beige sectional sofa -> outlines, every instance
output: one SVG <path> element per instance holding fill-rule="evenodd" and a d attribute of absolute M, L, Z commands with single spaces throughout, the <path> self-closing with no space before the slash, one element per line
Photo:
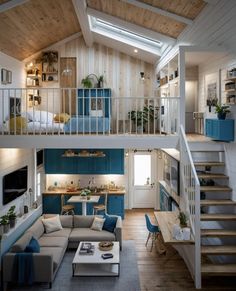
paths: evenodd
<path fill-rule="evenodd" d="M 6 283 L 18 280 L 15 277 L 17 272 L 13 272 L 14 268 L 14 261 L 16 253 L 24 252 L 26 246 L 33 236 L 38 240 L 40 247 L 40 253 L 33 253 L 34 278 L 34 282 L 42 282 L 49 283 L 50 287 L 55 277 L 57 271 L 60 265 L 67 248 L 77 248 L 80 241 L 120 241 L 120 247 L 122 247 L 122 222 L 121 217 L 117 217 L 117 223 L 113 233 L 104 230 L 100 231 L 95 231 L 90 228 L 94 219 L 93 215 L 89 216 L 73 215 L 75 216 L 68 215 L 64 216 L 60 216 L 60 219 L 63 229 L 49 233 L 45 233 L 44 227 L 41 216 L 21 237 L 11 248 L 9 252 L 4 255 L 3 260 L 3 282 Z M 44 218 L 52 217 L 53 215 L 46 214 Z"/>

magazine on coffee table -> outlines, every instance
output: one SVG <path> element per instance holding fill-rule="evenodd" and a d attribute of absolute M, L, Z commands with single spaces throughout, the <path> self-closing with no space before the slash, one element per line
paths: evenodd
<path fill-rule="evenodd" d="M 87 243 L 82 243 L 80 249 L 79 254 L 82 255 L 93 255 L 94 253 L 95 246 L 91 243 L 89 243 L 85 242 Z"/>

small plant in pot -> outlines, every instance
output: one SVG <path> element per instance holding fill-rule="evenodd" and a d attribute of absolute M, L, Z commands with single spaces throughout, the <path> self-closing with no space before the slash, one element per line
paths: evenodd
<path fill-rule="evenodd" d="M 88 200 L 90 200 L 91 190 L 89 189 L 83 189 L 80 194 L 80 195 Z"/>
<path fill-rule="evenodd" d="M 10 227 L 8 215 L 5 215 L 1 217 L 0 220 L 0 224 L 3 225 L 3 232 L 6 233 L 9 231 Z"/>
<path fill-rule="evenodd" d="M 223 105 L 217 104 L 215 109 L 215 113 L 217 113 L 217 115 L 218 119 L 223 120 L 226 118 L 227 113 L 230 113 L 229 106 L 225 105 Z"/>
<path fill-rule="evenodd" d="M 10 225 L 11 228 L 15 227 L 16 219 L 16 215 L 15 210 L 16 206 L 14 205 L 12 206 L 11 206 L 7 213 Z"/>
<path fill-rule="evenodd" d="M 182 228 L 187 227 L 187 223 L 188 219 L 186 214 L 182 211 L 181 210 L 178 216 L 178 218 L 180 222 L 180 227 Z"/>

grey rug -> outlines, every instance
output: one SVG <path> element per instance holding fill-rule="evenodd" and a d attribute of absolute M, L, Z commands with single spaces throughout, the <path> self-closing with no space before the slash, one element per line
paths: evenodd
<path fill-rule="evenodd" d="M 123 247 L 121 252 L 120 263 L 120 277 L 72 277 L 72 262 L 75 252 L 76 251 L 67 251 L 64 257 L 60 268 L 57 273 L 56 277 L 52 285 L 52 289 L 48 289 L 54 291 L 121 291 L 140 291 L 140 287 L 138 271 L 136 254 L 135 245 L 134 241 L 123 241 Z M 47 285 L 34 284 L 31 288 L 26 286 L 17 288 L 15 287 L 8 288 L 8 290 L 26 290 L 39 291 L 47 289 L 48 287 Z"/>

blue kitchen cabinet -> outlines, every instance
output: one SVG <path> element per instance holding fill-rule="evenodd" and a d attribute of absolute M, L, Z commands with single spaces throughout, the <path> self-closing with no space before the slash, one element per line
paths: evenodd
<path fill-rule="evenodd" d="M 218 120 L 220 119 L 206 119 L 205 124 L 205 135 L 217 141 L 234 141 L 234 120 L 232 119 Z"/>
<path fill-rule="evenodd" d="M 61 196 L 59 195 L 54 194 L 50 195 L 43 195 L 43 213 L 46 214 L 60 214 L 61 212 Z"/>
<path fill-rule="evenodd" d="M 108 214 L 111 214 L 121 216 L 123 220 L 124 218 L 124 195 L 108 195 L 108 201 L 107 210 Z"/>
<path fill-rule="evenodd" d="M 66 149 L 45 149 L 45 173 L 48 174 L 110 174 L 124 174 L 124 149 L 99 149 L 99 151 L 103 151 L 105 155 L 104 157 L 64 157 L 63 155 Z M 80 149 L 74 149 L 75 153 L 81 151 Z"/>

